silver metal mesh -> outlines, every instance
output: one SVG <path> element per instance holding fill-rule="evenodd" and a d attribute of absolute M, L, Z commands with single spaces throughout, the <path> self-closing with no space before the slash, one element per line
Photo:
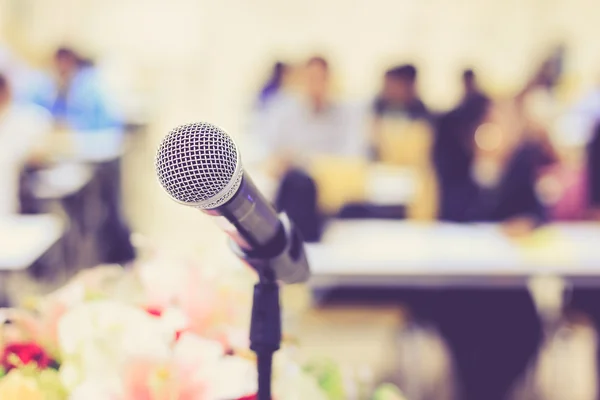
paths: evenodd
<path fill-rule="evenodd" d="M 240 184 L 242 176 L 240 157 L 235 144 L 229 135 L 223 129 L 208 123 L 201 122 L 183 125 L 171 130 L 163 140 L 158 149 L 155 161 L 155 166 L 159 181 L 170 196 L 179 202 L 205 209 L 215 208 L 225 203 L 234 195 Z"/>

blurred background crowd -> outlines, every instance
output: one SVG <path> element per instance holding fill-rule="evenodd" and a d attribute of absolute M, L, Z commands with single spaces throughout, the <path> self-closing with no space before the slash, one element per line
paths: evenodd
<path fill-rule="evenodd" d="M 212 257 L 225 238 L 199 214 L 172 203 L 156 184 L 152 163 L 155 147 L 168 130 L 184 122 L 207 121 L 224 127 L 238 141 L 245 167 L 279 210 L 288 212 L 310 244 L 326 246 L 332 221 L 407 221 L 422 225 L 493 223 L 508 238 L 528 238 L 541 227 L 566 224 L 598 225 L 600 218 L 600 43 L 595 39 L 600 8 L 590 0 L 518 1 L 340 1 L 196 1 L 0 0 L 0 227 L 0 267 L 3 303 L 17 302 L 31 292 L 47 290 L 82 268 L 109 263 L 125 264 L 156 249 Z M 576 375 L 591 378 L 564 385 L 581 388 L 581 394 L 527 388 L 527 369 L 544 344 L 552 347 L 532 289 L 421 290 L 372 287 L 343 292 L 336 299 L 366 322 L 351 323 L 330 311 L 358 333 L 345 343 L 362 354 L 385 342 L 376 331 L 364 334 L 365 324 L 403 334 L 399 348 L 429 347 L 415 359 L 434 359 L 433 366 L 408 369 L 397 347 L 376 361 L 370 372 L 384 370 L 402 386 L 410 400 L 466 398 L 591 399 L 598 395 L 595 361 L 587 365 L 584 357 L 595 352 L 595 339 L 572 365 L 586 365 Z M 592 331 L 600 319 L 600 295 L 592 288 L 572 289 L 568 309 L 556 323 L 568 320 L 571 336 Z M 331 333 L 320 325 L 329 318 L 310 317 L 313 340 L 322 344 Z M 29 249 L 36 240 L 51 242 L 50 250 Z M 293 309 L 303 296 L 294 292 L 287 301 Z M 343 363 L 351 348 L 334 355 Z M 38 222 L 25 216 L 53 217 Z M 375 302 L 375 312 L 360 313 Z M 360 239 L 345 246 L 361 248 Z M 600 272 L 600 252 L 593 261 Z M 562 331 L 553 325 L 553 338 Z M 393 303 L 391 323 L 387 309 Z"/>

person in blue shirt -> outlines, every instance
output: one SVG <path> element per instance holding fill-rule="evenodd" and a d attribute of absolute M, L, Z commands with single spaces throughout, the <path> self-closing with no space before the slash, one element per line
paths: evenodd
<path fill-rule="evenodd" d="M 58 125 L 71 130 L 82 131 L 114 129 L 121 128 L 121 122 L 112 109 L 107 95 L 103 89 L 97 71 L 91 66 L 86 64 L 74 50 L 64 47 L 57 50 L 54 58 L 55 72 L 53 77 L 47 77 L 37 84 L 31 97 L 32 102 L 41 106 L 50 111 Z"/>

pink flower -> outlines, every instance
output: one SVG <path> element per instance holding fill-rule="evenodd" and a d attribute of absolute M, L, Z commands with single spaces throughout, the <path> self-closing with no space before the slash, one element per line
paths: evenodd
<path fill-rule="evenodd" d="M 161 317 L 164 310 L 162 308 L 154 306 L 155 307 L 146 307 L 146 312 L 151 315 L 157 317 Z"/>
<path fill-rule="evenodd" d="M 222 310 L 223 304 L 220 299 L 216 283 L 209 280 L 202 276 L 201 272 L 194 268 L 189 268 L 187 272 L 187 278 L 182 289 L 176 298 L 176 301 L 183 311 L 188 317 L 190 321 L 190 331 L 200 335 L 205 335 L 209 333 L 211 329 L 215 327 L 215 321 Z"/>
<path fill-rule="evenodd" d="M 208 399 L 208 384 L 205 380 L 195 379 L 195 370 L 189 366 L 179 363 L 175 361 L 163 362 L 152 360 L 144 360 L 140 359 L 132 362 L 127 367 L 124 379 L 125 385 L 125 397 L 121 400 L 168 400 L 172 399 L 189 400 L 199 400 Z"/>

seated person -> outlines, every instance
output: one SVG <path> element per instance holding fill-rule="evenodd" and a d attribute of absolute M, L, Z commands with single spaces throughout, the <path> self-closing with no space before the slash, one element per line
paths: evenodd
<path fill-rule="evenodd" d="M 405 214 L 409 219 L 426 220 L 434 220 L 438 212 L 437 196 L 437 185 L 431 162 L 431 153 L 433 142 L 433 134 L 430 123 L 430 114 L 426 107 L 420 99 L 417 90 L 417 69 L 411 65 L 404 65 L 388 70 L 385 75 L 382 92 L 376 100 L 373 108 L 372 145 L 372 155 L 377 161 L 405 169 L 414 176 L 414 192 L 409 202 L 404 204 Z"/>
<path fill-rule="evenodd" d="M 388 120 L 405 122 L 418 121 L 428 121 L 430 118 L 430 114 L 427 108 L 420 99 L 417 89 L 417 70 L 413 65 L 407 64 L 389 69 L 385 74 L 383 85 L 380 95 L 377 97 L 373 106 L 372 147 L 372 156 L 379 161 L 382 157 L 381 150 L 387 146 L 381 142 L 385 130 L 384 121 Z"/>
<path fill-rule="evenodd" d="M 531 228 L 544 221 L 546 217 L 544 208 L 539 200 L 535 189 L 539 171 L 542 166 L 552 161 L 546 148 L 548 142 L 541 137 L 522 132 L 521 119 L 514 103 L 498 103 L 489 108 L 487 100 L 481 100 L 480 103 L 473 102 L 470 106 L 458 109 L 439 120 L 435 154 L 437 174 L 442 188 L 442 211 L 440 218 L 460 222 L 479 221 L 502 222 L 527 220 Z"/>
<path fill-rule="evenodd" d="M 104 91 L 96 70 L 85 62 L 72 50 L 68 48 L 60 48 L 55 54 L 54 60 L 55 64 L 55 72 L 53 76 L 47 78 L 34 89 L 30 97 L 32 101 L 50 111 L 59 127 L 77 131 L 88 131 L 93 130 L 116 129 L 120 128 L 121 124 L 114 112 Z"/>
<path fill-rule="evenodd" d="M 83 59 L 74 51 L 68 48 L 59 48 L 55 54 L 55 73 L 36 88 L 32 94 L 32 101 L 48 110 L 53 115 L 57 130 L 67 130 L 77 134 L 98 131 L 105 131 L 107 140 L 96 142 L 88 140 L 74 140 L 74 147 L 96 154 L 112 153 L 115 147 L 123 146 L 122 123 L 116 115 L 102 84 L 98 71 L 88 61 Z M 96 165 L 95 177 L 101 188 L 100 194 L 106 214 L 101 226 L 99 253 L 100 262 L 113 263 L 127 262 L 133 259 L 134 252 L 130 239 L 130 231 L 122 212 L 121 185 L 121 158 L 110 158 Z"/>
<path fill-rule="evenodd" d="M 451 115 L 448 119 L 457 118 L 459 122 L 446 120 L 454 128 L 437 133 L 452 135 L 438 140 L 455 140 L 454 154 L 444 154 L 441 147 L 438 151 L 438 174 L 445 182 L 443 200 L 451 204 L 445 208 L 448 219 L 466 222 L 501 222 L 507 235 L 519 237 L 525 235 L 545 220 L 545 210 L 536 195 L 535 187 L 538 169 L 550 161 L 544 147 L 546 142 L 538 135 L 533 135 L 513 102 L 491 104 L 478 109 L 461 121 L 464 116 Z M 532 300 L 526 289 L 481 290 L 473 289 L 442 292 L 438 301 L 441 305 L 433 319 L 453 350 L 463 385 L 464 399 L 504 399 L 517 378 L 524 372 L 528 362 L 535 353 L 540 339 L 540 326 Z M 443 170 L 445 166 L 451 166 L 453 156 L 458 157 L 461 165 L 450 171 Z"/>
<path fill-rule="evenodd" d="M 319 156 L 328 155 L 347 156 L 363 158 L 365 151 L 363 142 L 364 134 L 361 112 L 333 99 L 330 85 L 331 81 L 329 63 L 323 57 L 312 57 L 304 66 L 302 91 L 296 96 L 288 96 L 279 99 L 278 103 L 273 103 L 264 120 L 262 129 L 269 147 L 275 173 L 283 178 L 277 200 L 278 207 L 287 211 L 299 226 L 307 240 L 316 240 L 319 235 L 319 226 L 315 183 L 308 175 L 312 160 Z"/>
<path fill-rule="evenodd" d="M 476 129 L 481 123 L 487 112 L 489 102 L 485 98 L 464 103 L 439 118 L 436 124 L 435 142 L 433 148 L 433 158 L 439 189 L 439 219 L 446 221 L 461 222 L 467 222 L 467 211 L 465 205 L 470 199 L 475 190 L 475 183 L 471 177 L 470 171 L 474 156 L 473 149 L 473 135 Z"/>
<path fill-rule="evenodd" d="M 476 221 L 486 221 L 503 222 L 528 220 L 532 228 L 544 221 L 546 217 L 544 208 L 539 200 L 535 190 L 539 169 L 550 161 L 540 141 L 528 136 L 526 132 L 520 132 L 519 119 L 515 105 L 510 103 L 495 104 L 488 112 L 484 123 L 477 128 L 474 134 L 474 158 L 471 167 L 471 176 L 477 188 L 470 207 L 468 219 Z"/>
<path fill-rule="evenodd" d="M 34 106 L 16 104 L 13 100 L 7 77 L 0 74 L 0 199 L 0 216 L 14 214 L 20 212 L 19 201 L 19 179 L 22 168 L 36 154 L 36 145 L 50 133 L 52 127 L 51 116 L 44 109 Z"/>
<path fill-rule="evenodd" d="M 588 147 L 588 172 L 589 176 L 588 180 L 589 192 L 589 197 L 590 207 L 592 210 L 593 217 L 600 220 L 600 123 L 598 123 Z"/>

